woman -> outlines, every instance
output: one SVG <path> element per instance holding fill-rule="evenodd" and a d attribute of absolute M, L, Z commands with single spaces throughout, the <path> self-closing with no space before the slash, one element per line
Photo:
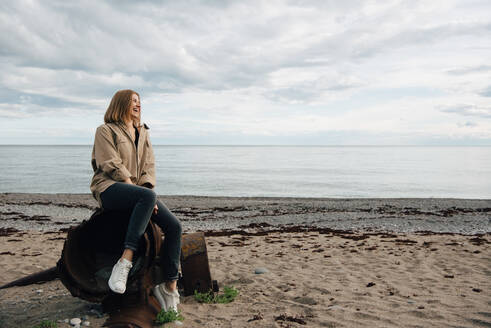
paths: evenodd
<path fill-rule="evenodd" d="M 156 196 L 153 190 L 156 181 L 153 149 L 149 140 L 148 125 L 140 123 L 141 110 L 139 94 L 131 90 L 119 90 L 113 97 L 104 117 L 105 124 L 98 127 L 96 132 L 92 155 L 92 165 L 94 173 L 90 189 L 92 193 L 103 209 L 110 210 L 129 210 L 131 214 L 121 257 L 114 266 L 108 284 L 111 290 L 122 295 L 125 291 L 128 274 L 132 266 L 133 253 L 137 250 L 139 240 L 146 228 L 150 218 L 161 228 L 165 235 L 163 247 L 165 254 L 161 254 L 166 273 L 167 281 L 163 284 L 154 287 L 154 293 L 165 310 L 172 309 L 176 311 L 179 298 L 177 287 L 178 270 L 181 244 L 181 225 L 179 221 Z"/>

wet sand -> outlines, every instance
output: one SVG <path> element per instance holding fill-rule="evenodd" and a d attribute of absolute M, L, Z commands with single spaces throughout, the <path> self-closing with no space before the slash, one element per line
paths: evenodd
<path fill-rule="evenodd" d="M 491 303 L 490 200 L 392 199 L 350 200 L 284 198 L 230 198 L 175 196 L 161 198 L 182 221 L 185 231 L 205 230 L 212 276 L 222 286 L 235 286 L 239 291 L 239 297 L 231 304 L 199 304 L 191 297 L 182 297 L 180 308 L 185 318 L 184 327 L 479 327 L 491 327 Z M 68 226 L 78 223 L 98 205 L 88 195 L 0 194 L 0 284 L 52 267 L 59 258 Z M 61 320 L 67 318 L 87 316 L 93 327 L 100 327 L 106 318 L 99 306 L 72 297 L 58 280 L 48 283 L 0 290 L 0 327 L 30 327 L 44 319 Z M 269 271 L 263 274 L 253 273 L 259 266 Z M 59 323 L 58 327 L 69 327 L 64 323 Z"/>

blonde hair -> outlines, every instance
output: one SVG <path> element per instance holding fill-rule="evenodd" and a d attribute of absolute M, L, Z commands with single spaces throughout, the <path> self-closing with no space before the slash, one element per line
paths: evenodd
<path fill-rule="evenodd" d="M 130 110 L 132 95 L 135 94 L 140 98 L 140 95 L 136 92 L 129 89 L 117 91 L 112 98 L 104 116 L 104 123 L 125 123 L 125 119 L 130 118 Z"/>

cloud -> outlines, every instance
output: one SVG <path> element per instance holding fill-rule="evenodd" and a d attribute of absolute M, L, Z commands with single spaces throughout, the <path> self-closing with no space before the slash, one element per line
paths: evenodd
<path fill-rule="evenodd" d="M 491 85 L 489 86 L 485 89 L 480 92 L 479 91 L 479 95 L 483 96 L 484 97 L 491 97 Z"/>
<path fill-rule="evenodd" d="M 482 98 L 491 96 L 488 83 L 491 71 L 488 60 L 491 21 L 486 13 L 491 8 L 486 2 L 436 1 L 302 1 L 298 0 L 250 1 L 86 1 L 82 3 L 57 0 L 43 1 L 18 0 L 0 3 L 0 70 L 0 116 L 25 123 L 43 116 L 52 120 L 60 114 L 85 119 L 85 130 L 96 125 L 87 118 L 101 117 L 116 89 L 130 88 L 141 92 L 145 116 L 156 133 L 195 137 L 201 134 L 290 136 L 312 133 L 327 133 L 328 129 L 372 133 L 378 130 L 386 134 L 425 135 L 420 126 L 438 127 L 443 135 L 450 135 L 460 121 L 459 115 L 489 118 L 489 109 Z M 420 111 L 431 112 L 431 123 Z M 475 107 L 464 107 L 455 104 L 475 104 Z M 480 125 L 474 129 L 487 129 L 487 125 Z M 421 110 L 409 104 L 424 106 Z"/>
<path fill-rule="evenodd" d="M 440 109 L 442 112 L 449 113 L 453 113 L 458 114 L 464 116 L 474 116 L 482 118 L 491 118 L 491 107 L 478 106 L 469 104 L 463 104 L 459 105 L 445 107 L 441 107 Z"/>
<path fill-rule="evenodd" d="M 477 73 L 487 72 L 491 71 L 491 66 L 489 65 L 480 65 L 478 66 L 464 67 L 456 69 L 452 69 L 448 70 L 448 74 L 455 75 L 461 75 Z"/>
<path fill-rule="evenodd" d="M 458 122 L 458 126 L 461 127 L 477 127 L 478 125 L 477 123 L 469 121 L 465 121 L 467 122 L 459 123 Z"/>

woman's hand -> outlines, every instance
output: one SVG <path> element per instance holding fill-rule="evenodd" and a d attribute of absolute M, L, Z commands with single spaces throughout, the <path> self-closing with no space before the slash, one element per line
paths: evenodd
<path fill-rule="evenodd" d="M 158 210 L 158 206 L 156 203 L 153 210 L 153 214 L 157 214 Z"/>

